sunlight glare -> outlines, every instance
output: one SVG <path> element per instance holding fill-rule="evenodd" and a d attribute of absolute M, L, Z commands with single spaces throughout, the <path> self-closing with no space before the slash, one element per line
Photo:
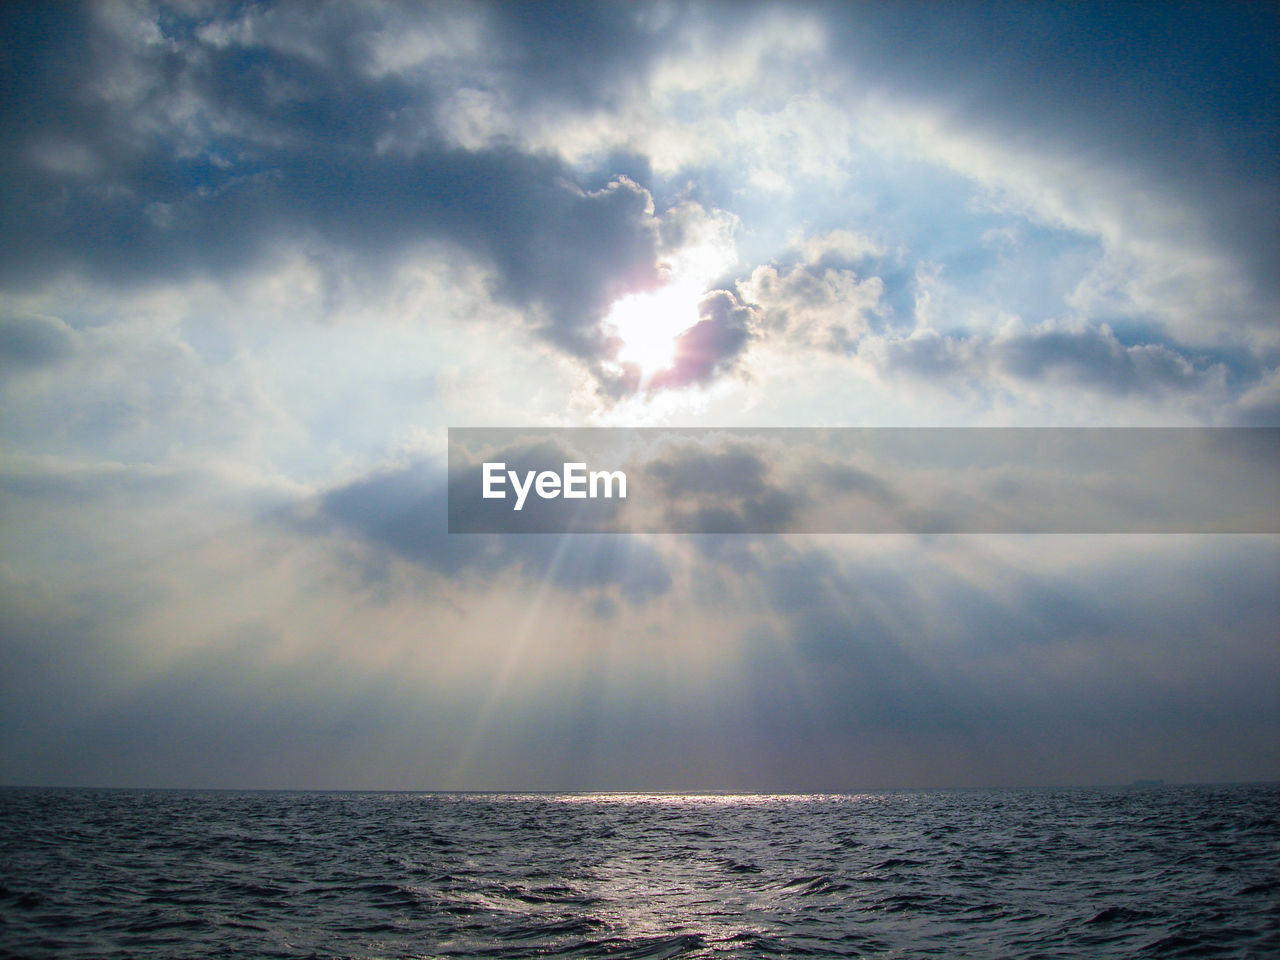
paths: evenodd
<path fill-rule="evenodd" d="M 626 295 L 615 301 L 605 320 L 606 327 L 619 338 L 620 345 L 616 358 L 619 363 L 633 363 L 641 369 L 642 381 L 648 382 L 656 373 L 672 368 L 676 360 L 677 338 L 699 322 L 699 304 L 711 281 L 736 261 L 733 249 L 711 242 L 683 249 L 666 264 L 667 282 L 656 290 Z"/>

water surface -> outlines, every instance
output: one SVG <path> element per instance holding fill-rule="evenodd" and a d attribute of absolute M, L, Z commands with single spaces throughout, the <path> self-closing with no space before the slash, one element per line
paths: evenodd
<path fill-rule="evenodd" d="M 1063 958 L 1280 956 L 1280 787 L 1252 786 L 905 793 L 849 796 L 701 796 L 208 792 L 0 789 L 0 954 L 18 957 L 628 958 L 907 957 Z"/>

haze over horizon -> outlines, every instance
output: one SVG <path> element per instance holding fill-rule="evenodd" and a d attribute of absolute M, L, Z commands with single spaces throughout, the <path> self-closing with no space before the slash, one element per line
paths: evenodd
<path fill-rule="evenodd" d="M 683 535 L 449 535 L 444 500 L 448 427 L 1280 426 L 1280 12 L 1267 3 L 236 3 L 11 3 L 0 14 L 0 784 L 285 789 L 848 792 L 941 787 L 1280 781 L 1280 537 L 1271 534 Z M 750 500 L 769 478 L 729 469 L 716 479 Z"/>

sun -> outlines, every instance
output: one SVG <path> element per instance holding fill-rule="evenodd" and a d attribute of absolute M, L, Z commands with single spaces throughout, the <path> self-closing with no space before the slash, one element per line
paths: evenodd
<path fill-rule="evenodd" d="M 648 382 L 657 373 L 675 366 L 679 336 L 699 322 L 699 305 L 709 283 L 736 260 L 733 250 L 720 245 L 708 243 L 684 249 L 665 263 L 667 282 L 656 290 L 626 295 L 615 301 L 604 320 L 605 329 L 618 338 L 620 344 L 616 356 L 616 362 L 634 364 L 640 369 L 642 382 Z"/>
<path fill-rule="evenodd" d="M 646 378 L 659 371 L 671 368 L 675 364 L 677 337 L 698 322 L 698 307 L 701 291 L 684 284 L 670 283 L 656 291 L 627 295 L 616 301 L 605 320 L 621 342 L 616 357 L 619 362 L 636 364 Z"/>

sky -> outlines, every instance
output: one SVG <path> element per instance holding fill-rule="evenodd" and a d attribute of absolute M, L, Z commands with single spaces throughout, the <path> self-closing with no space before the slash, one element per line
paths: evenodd
<path fill-rule="evenodd" d="M 842 791 L 904 788 L 1280 779 L 1280 538 L 1273 534 L 449 534 L 444 506 L 449 427 L 1280 427 L 1280 12 L 1268 3 L 262 3 L 5 3 L 0 24 L 0 784 L 255 788 Z"/>

